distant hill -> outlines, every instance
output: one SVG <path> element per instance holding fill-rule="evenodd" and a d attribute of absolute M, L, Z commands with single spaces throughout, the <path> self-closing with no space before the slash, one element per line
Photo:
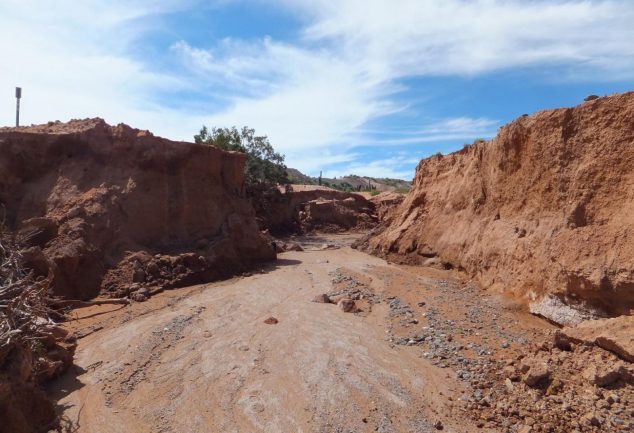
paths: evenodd
<path fill-rule="evenodd" d="M 322 178 L 321 184 L 342 191 L 393 191 L 405 193 L 411 188 L 411 182 L 399 179 L 366 177 L 351 174 L 337 178 Z M 293 168 L 288 168 L 287 171 L 292 184 L 319 185 L 319 178 L 308 176 Z"/>

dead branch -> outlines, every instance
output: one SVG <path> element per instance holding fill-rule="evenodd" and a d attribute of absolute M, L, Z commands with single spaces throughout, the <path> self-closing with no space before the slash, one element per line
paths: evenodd
<path fill-rule="evenodd" d="M 72 308 L 100 305 L 128 304 L 130 304 L 130 300 L 127 298 L 113 298 L 111 299 L 106 299 L 86 301 L 78 300 L 49 300 L 49 305 L 57 307 L 68 307 Z"/>

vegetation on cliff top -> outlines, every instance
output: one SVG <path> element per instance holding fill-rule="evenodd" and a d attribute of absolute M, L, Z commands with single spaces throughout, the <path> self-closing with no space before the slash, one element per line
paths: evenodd
<path fill-rule="evenodd" d="M 235 127 L 229 128 L 212 128 L 211 131 L 204 125 L 194 137 L 195 142 L 199 144 L 205 144 L 214 146 L 224 150 L 241 152 L 247 154 L 247 161 L 245 167 L 245 173 L 248 185 L 259 184 L 271 185 L 288 183 L 287 167 L 284 163 L 285 156 L 276 152 L 266 136 L 259 136 L 255 134 L 255 130 L 246 126 L 239 130 Z"/>

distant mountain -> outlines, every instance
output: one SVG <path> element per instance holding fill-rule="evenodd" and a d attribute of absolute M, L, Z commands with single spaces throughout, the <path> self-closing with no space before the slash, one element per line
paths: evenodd
<path fill-rule="evenodd" d="M 322 178 L 321 185 L 344 191 L 387 191 L 408 192 L 411 186 L 411 182 L 399 179 L 365 177 L 367 176 L 349 175 L 337 178 Z M 287 171 L 292 184 L 296 184 L 319 185 L 319 178 L 308 176 L 293 168 L 288 168 Z"/>

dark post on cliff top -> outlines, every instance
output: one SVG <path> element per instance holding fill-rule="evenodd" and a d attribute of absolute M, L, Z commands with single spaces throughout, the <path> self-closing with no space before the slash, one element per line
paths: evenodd
<path fill-rule="evenodd" d="M 22 95 L 22 91 L 21 87 L 16 87 L 15 89 L 16 103 L 16 127 L 20 126 L 19 125 L 19 120 L 20 104 L 20 100 Z"/>

